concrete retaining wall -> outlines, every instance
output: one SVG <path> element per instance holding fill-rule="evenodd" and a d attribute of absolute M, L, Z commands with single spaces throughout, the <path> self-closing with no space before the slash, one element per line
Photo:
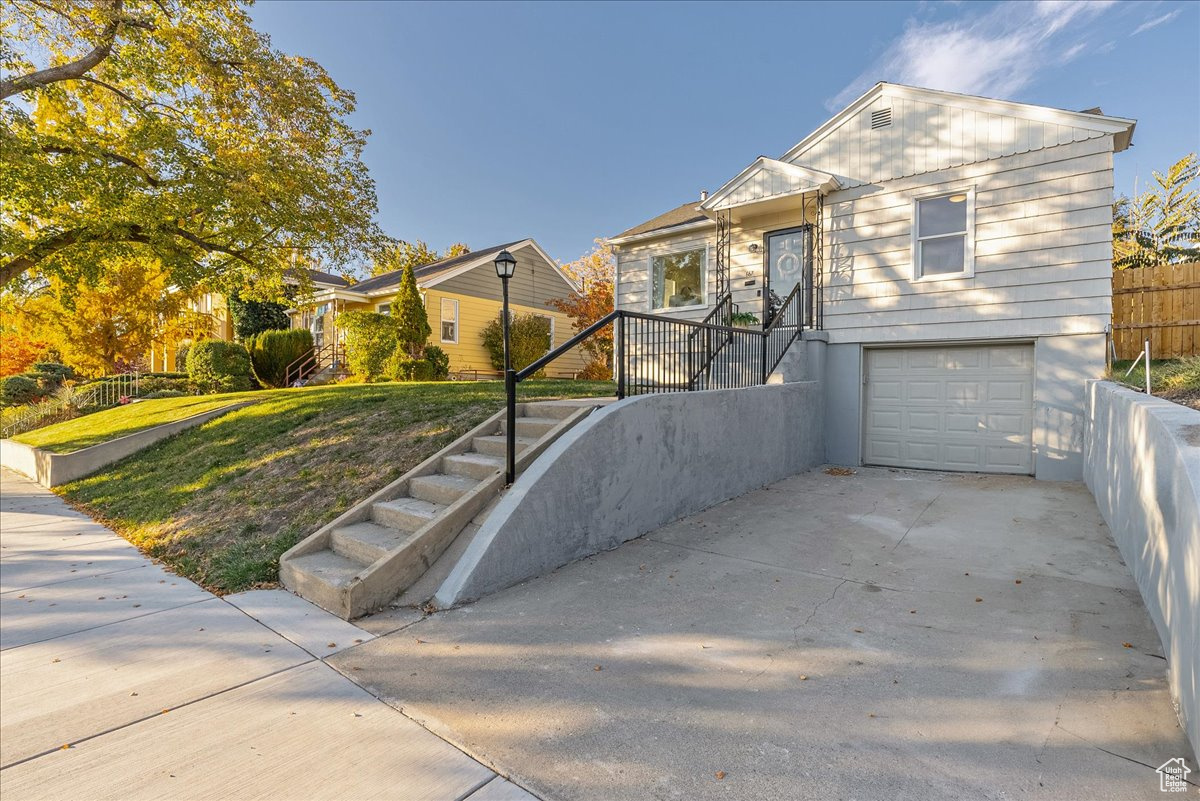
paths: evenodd
<path fill-rule="evenodd" d="M 642 396 L 614 403 L 594 413 L 551 446 L 506 493 L 435 596 L 438 606 L 447 607 L 474 599 L 554 569 L 573 560 L 611 548 L 672 521 L 824 462 L 823 397 L 819 383 L 804 382 L 743 389 Z"/>
<path fill-rule="evenodd" d="M 1184 727 L 1195 750 L 1200 753 L 1200 412 L 1101 381 L 1088 383 L 1085 445 L 1085 479 L 1141 592 L 1146 607 L 1158 630 L 1168 662 L 1170 689 Z"/>
<path fill-rule="evenodd" d="M 207 411 L 170 423 L 164 424 L 66 454 L 53 453 L 8 439 L 0 440 L 0 464 L 30 477 L 45 487 L 53 487 L 74 481 L 188 428 L 195 427 L 224 414 L 250 405 L 256 401 L 247 401 Z"/>

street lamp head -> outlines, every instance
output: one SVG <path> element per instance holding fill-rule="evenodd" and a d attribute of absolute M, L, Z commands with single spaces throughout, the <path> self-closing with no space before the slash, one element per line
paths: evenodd
<path fill-rule="evenodd" d="M 512 277 L 515 271 L 516 259 L 510 252 L 505 249 L 500 252 L 494 259 L 494 264 L 497 276 L 503 279 L 507 279 Z"/>

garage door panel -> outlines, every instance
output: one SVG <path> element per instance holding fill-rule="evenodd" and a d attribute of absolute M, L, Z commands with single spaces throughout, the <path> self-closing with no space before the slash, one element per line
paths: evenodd
<path fill-rule="evenodd" d="M 975 472 L 1032 473 L 1032 449 L 1033 350 L 1031 346 L 980 346 L 868 350 L 866 354 L 867 376 L 867 408 L 864 415 L 864 462 L 871 464 Z"/>

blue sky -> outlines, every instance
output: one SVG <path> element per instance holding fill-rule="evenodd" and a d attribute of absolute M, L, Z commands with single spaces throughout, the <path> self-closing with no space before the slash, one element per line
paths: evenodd
<path fill-rule="evenodd" d="M 612 235 L 722 184 L 759 155 L 778 156 L 879 79 L 1072 109 L 1101 106 L 1107 114 L 1138 119 L 1133 148 L 1116 156 L 1117 193 L 1128 193 L 1186 153 L 1200 148 L 1200 4 L 1192 2 L 830 3 L 484 3 L 310 2 L 262 0 L 251 10 L 258 28 L 270 34 L 276 48 L 314 58 L 359 99 L 354 124 L 373 131 L 365 156 L 378 187 L 381 226 L 393 237 L 424 240 L 439 249 L 460 240 L 476 248 L 533 235 L 554 257 L 567 262 L 587 252 L 596 236 Z"/>

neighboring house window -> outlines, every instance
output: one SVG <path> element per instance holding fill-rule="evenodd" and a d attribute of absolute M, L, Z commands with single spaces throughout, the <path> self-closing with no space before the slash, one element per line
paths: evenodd
<path fill-rule="evenodd" d="M 913 253 L 914 279 L 973 276 L 973 242 L 974 192 L 971 188 L 932 197 L 918 198 L 914 202 Z"/>
<path fill-rule="evenodd" d="M 441 343 L 458 343 L 458 300 L 443 298 L 440 303 L 441 325 Z"/>
<path fill-rule="evenodd" d="M 652 292 L 652 310 L 704 306 L 706 302 L 706 273 L 707 251 L 705 247 L 651 258 Z"/>
<path fill-rule="evenodd" d="M 377 313 L 384 315 L 390 315 L 392 304 L 390 303 L 382 303 L 377 305 Z"/>
<path fill-rule="evenodd" d="M 554 345 L 555 321 L 553 317 L 548 315 L 537 315 L 546 321 L 548 342 L 547 347 L 547 352 L 553 349 Z"/>

